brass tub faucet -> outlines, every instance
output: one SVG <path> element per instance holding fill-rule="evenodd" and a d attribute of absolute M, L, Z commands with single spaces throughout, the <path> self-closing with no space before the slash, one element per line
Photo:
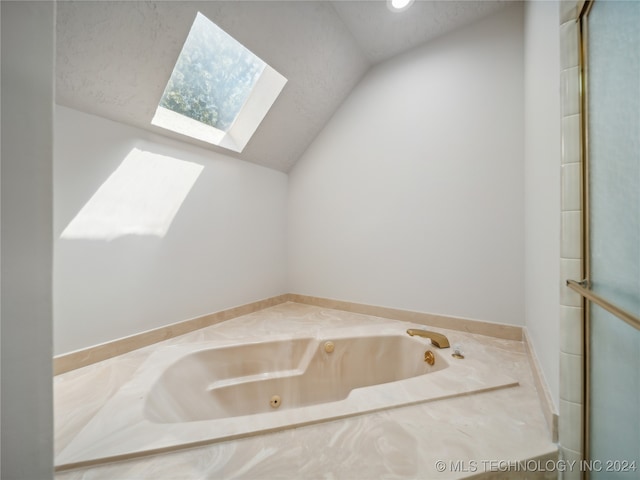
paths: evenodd
<path fill-rule="evenodd" d="M 425 330 L 417 329 L 408 329 L 406 333 L 413 337 L 414 335 L 430 339 L 433 345 L 438 348 L 450 348 L 450 343 L 446 336 L 438 333 Z"/>

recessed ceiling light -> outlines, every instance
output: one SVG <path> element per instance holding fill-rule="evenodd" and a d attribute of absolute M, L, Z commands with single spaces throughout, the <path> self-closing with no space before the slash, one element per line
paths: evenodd
<path fill-rule="evenodd" d="M 394 12 L 399 12 L 407 10 L 414 2 L 414 0 L 387 0 L 387 4 L 389 9 Z"/>

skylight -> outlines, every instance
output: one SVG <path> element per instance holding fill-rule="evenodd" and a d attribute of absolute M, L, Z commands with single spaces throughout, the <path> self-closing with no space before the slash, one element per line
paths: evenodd
<path fill-rule="evenodd" d="M 287 80 L 267 64 L 202 14 L 198 12 L 152 121 L 154 125 L 238 152 L 241 152 L 265 116 L 284 86 Z"/>

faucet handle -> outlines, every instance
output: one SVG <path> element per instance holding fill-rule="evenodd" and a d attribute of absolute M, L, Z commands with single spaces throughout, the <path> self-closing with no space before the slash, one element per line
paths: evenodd
<path fill-rule="evenodd" d="M 463 355 L 462 349 L 460 344 L 454 344 L 453 348 L 454 350 L 454 352 L 452 354 L 453 357 L 459 359 L 463 359 L 464 357 L 464 353 Z"/>

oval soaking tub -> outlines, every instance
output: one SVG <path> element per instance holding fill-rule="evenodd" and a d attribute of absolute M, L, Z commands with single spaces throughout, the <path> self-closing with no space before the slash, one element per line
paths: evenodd
<path fill-rule="evenodd" d="M 243 342 L 215 341 L 162 347 L 156 350 L 56 458 L 56 469 L 60 470 L 194 446 L 292 427 L 487 390 L 517 385 L 512 378 L 492 373 L 482 362 L 473 359 L 455 360 L 449 354 L 452 349 L 438 350 L 425 338 L 408 336 L 402 328 L 357 327 L 322 331 L 322 336 L 306 337 L 276 336 L 268 340 L 258 339 Z M 425 361 L 426 351 L 432 352 L 433 366 Z"/>
<path fill-rule="evenodd" d="M 430 346 L 409 337 L 396 335 L 341 338 L 325 341 L 333 345 L 327 353 L 323 342 L 308 338 L 200 350 L 182 357 L 164 371 L 148 393 L 144 408 L 145 417 L 152 422 L 163 423 L 188 422 L 266 413 L 276 408 L 283 410 L 343 400 L 355 389 L 403 380 L 447 368 L 449 363 L 432 348 L 436 360 L 433 367 L 424 361 L 425 349 Z"/>

